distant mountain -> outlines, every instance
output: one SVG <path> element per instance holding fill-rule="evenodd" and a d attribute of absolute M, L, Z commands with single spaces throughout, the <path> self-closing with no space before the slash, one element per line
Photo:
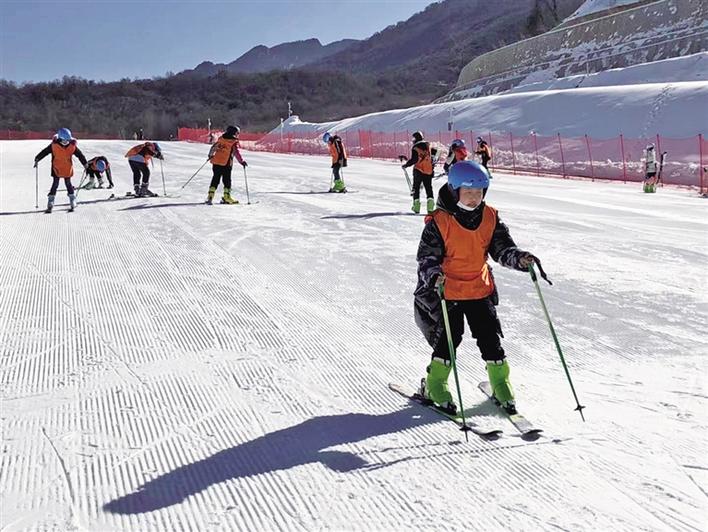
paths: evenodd
<path fill-rule="evenodd" d="M 356 72 L 372 73 L 404 69 L 417 71 L 418 75 L 447 82 L 456 80 L 461 68 L 476 56 L 522 39 L 543 33 L 553 28 L 583 4 L 583 0 L 469 0 L 446 0 L 430 4 L 426 9 L 395 25 L 390 26 L 372 36 L 309 66 L 327 70 L 333 68 Z"/>
<path fill-rule="evenodd" d="M 263 45 L 256 46 L 229 64 L 216 64 L 206 61 L 198 65 L 195 69 L 182 72 L 182 74 L 193 75 L 199 77 L 211 77 L 222 71 L 233 74 L 240 73 L 254 73 L 267 72 L 275 70 L 290 70 L 308 65 L 345 50 L 360 41 L 353 39 L 345 39 L 324 45 L 316 38 L 306 40 L 284 43 L 269 48 Z"/>

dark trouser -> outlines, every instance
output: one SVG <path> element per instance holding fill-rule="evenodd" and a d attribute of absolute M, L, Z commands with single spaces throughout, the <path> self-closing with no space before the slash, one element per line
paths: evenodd
<path fill-rule="evenodd" d="M 475 338 L 483 360 L 488 361 L 499 361 L 505 359 L 505 354 L 500 342 L 501 328 L 494 305 L 489 297 L 481 300 L 447 301 L 452 340 L 456 349 L 460 345 L 464 329 L 464 320 L 466 319 L 473 337 Z M 435 347 L 432 356 L 438 358 L 449 360 L 450 358 L 447 336 L 443 335 Z"/>
<path fill-rule="evenodd" d="M 482 156 L 482 160 L 481 164 L 488 170 L 488 163 L 490 159 L 490 158 L 483 155 Z"/>
<path fill-rule="evenodd" d="M 420 199 L 420 190 L 421 184 L 424 186 L 427 198 L 434 198 L 434 194 L 432 184 L 433 175 L 425 174 L 414 168 L 413 173 L 413 185 L 412 190 L 414 199 Z"/>
<path fill-rule="evenodd" d="M 211 181 L 210 187 L 215 189 L 219 186 L 220 182 L 223 178 L 224 189 L 231 189 L 231 180 L 232 166 L 213 165 L 213 177 Z"/>
<path fill-rule="evenodd" d="M 63 178 L 57 177 L 53 177 L 53 182 L 50 190 L 48 196 L 55 196 L 61 179 L 64 179 L 67 192 L 68 195 L 74 195 L 74 187 L 71 181 L 71 177 Z"/>
<path fill-rule="evenodd" d="M 90 181 L 92 179 L 97 179 L 100 181 L 104 180 L 103 179 L 100 172 L 95 171 L 91 169 L 87 170 L 87 175 Z"/>
<path fill-rule="evenodd" d="M 341 180 L 341 173 L 340 175 L 341 164 L 339 163 L 335 163 L 332 165 L 332 169 L 335 181 Z"/>
<path fill-rule="evenodd" d="M 142 182 L 146 187 L 149 182 L 150 174 L 149 166 L 145 163 L 136 161 L 129 161 L 130 167 L 133 173 L 133 183 L 135 188 L 141 184 L 141 176 L 142 178 Z"/>

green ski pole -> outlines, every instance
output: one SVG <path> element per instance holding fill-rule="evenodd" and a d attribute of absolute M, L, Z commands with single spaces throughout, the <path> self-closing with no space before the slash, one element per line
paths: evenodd
<path fill-rule="evenodd" d="M 576 402 L 576 407 L 574 410 L 578 411 L 583 421 L 585 421 L 582 410 L 586 407 L 580 405 L 571 377 L 555 331 L 549 314 L 543 298 L 533 264 L 529 264 L 528 269 L 540 300 L 545 317 L 549 325 L 552 336 L 566 375 Z M 548 279 L 539 263 L 538 265 L 541 275 L 549 284 L 553 284 Z"/>
<path fill-rule="evenodd" d="M 462 398 L 456 363 L 456 356 L 450 328 L 446 301 L 444 297 L 444 284 L 441 284 L 438 289 L 439 296 L 441 300 L 445 328 L 451 360 L 451 364 L 454 376 L 460 408 L 462 423 L 461 429 L 465 434 L 466 441 L 469 441 L 468 433 L 471 429 L 466 423 Z"/>

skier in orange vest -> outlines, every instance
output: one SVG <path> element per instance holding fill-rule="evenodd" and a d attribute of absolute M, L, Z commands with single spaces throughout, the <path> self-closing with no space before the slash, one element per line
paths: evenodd
<path fill-rule="evenodd" d="M 432 180 L 434 176 L 434 159 L 437 154 L 437 148 L 431 148 L 430 143 L 424 140 L 423 135 L 419 130 L 412 134 L 412 139 L 414 143 L 411 152 L 411 157 L 406 160 L 406 156 L 399 156 L 400 161 L 405 161 L 401 168 L 405 169 L 414 165 L 412 192 L 413 200 L 412 211 L 417 214 L 420 212 L 420 188 L 422 184 L 425 188 L 427 200 L 427 212 L 432 213 L 435 207 L 434 194 L 432 184 Z"/>
<path fill-rule="evenodd" d="M 48 201 L 46 213 L 52 213 L 54 202 L 60 179 L 64 179 L 68 196 L 70 201 L 70 212 L 74 211 L 76 204 L 75 190 L 71 181 L 73 174 L 73 169 L 72 156 L 77 157 L 85 169 L 87 166 L 87 160 L 77 145 L 77 141 L 73 137 L 71 131 L 67 128 L 61 128 L 57 132 L 49 146 L 48 146 L 36 155 L 34 161 L 34 168 L 45 157 L 50 154 L 52 155 L 51 177 L 54 179 L 48 195 Z"/>
<path fill-rule="evenodd" d="M 327 131 L 323 136 L 323 141 L 327 144 L 332 163 L 331 166 L 334 180 L 331 188 L 328 192 L 346 193 L 347 191 L 341 172 L 342 168 L 347 167 L 347 154 L 344 145 L 340 136 L 331 134 Z"/>
<path fill-rule="evenodd" d="M 231 197 L 231 176 L 234 157 L 245 168 L 247 164 L 240 154 L 238 137 L 241 129 L 237 126 L 228 126 L 225 132 L 213 145 L 210 150 L 208 158 L 212 164 L 213 172 L 213 176 L 208 193 L 206 203 L 211 205 L 216 191 L 222 178 L 224 186 L 223 195 L 221 201 L 222 204 L 237 204 L 239 201 Z"/>
<path fill-rule="evenodd" d="M 426 378 L 422 379 L 420 393 L 444 411 L 455 414 L 457 407 L 448 388 L 448 379 L 451 369 L 451 360 L 442 311 L 441 300 L 438 292 L 442 284 L 448 311 L 451 338 L 456 349 L 461 342 L 465 318 L 484 360 L 494 396 L 508 413 L 515 413 L 515 398 L 509 379 L 509 365 L 500 342 L 501 328 L 496 311 L 498 296 L 493 275 L 487 261 L 489 255 L 503 266 L 525 272 L 531 263 L 541 264 L 534 255 L 517 247 L 495 208 L 485 204 L 483 190 L 489 186 L 489 174 L 484 167 L 474 161 L 461 161 L 451 166 L 447 185 L 440 189 L 436 210 L 427 220 L 417 252 L 418 276 L 414 305 L 416 322 L 433 350 Z"/>
<path fill-rule="evenodd" d="M 145 142 L 145 143 L 137 145 L 130 149 L 125 155 L 129 160 L 129 164 L 133 173 L 133 178 L 134 194 L 139 197 L 149 196 L 154 197 L 158 195 L 148 189 L 150 174 L 150 170 L 148 164 L 153 157 L 164 160 L 160 147 L 156 142 Z"/>

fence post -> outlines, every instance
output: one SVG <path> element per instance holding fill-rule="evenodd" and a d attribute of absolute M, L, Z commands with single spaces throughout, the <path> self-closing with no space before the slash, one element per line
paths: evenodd
<path fill-rule="evenodd" d="M 660 137 L 658 133 L 656 135 L 656 144 L 657 154 L 659 154 L 660 159 L 661 157 L 662 152 L 661 150 Z M 663 176 L 660 181 L 660 187 L 664 187 L 664 181 Z M 662 171 L 663 173 L 663 168 Z"/>
<path fill-rule="evenodd" d="M 562 170 L 563 178 L 567 178 L 567 176 L 565 166 L 564 157 L 561 138 L 560 133 L 557 133 L 557 136 L 559 144 L 561 158 L 562 166 Z"/>
<path fill-rule="evenodd" d="M 510 139 L 512 158 L 512 163 L 513 175 L 516 175 L 515 156 L 515 154 L 513 142 L 513 132 L 510 131 Z"/>
<path fill-rule="evenodd" d="M 623 166 L 623 180 L 625 184 L 627 179 L 626 166 L 626 162 L 624 146 L 623 138 L 623 134 L 621 133 L 620 133 L 620 142 L 622 158 Z"/>
<path fill-rule="evenodd" d="M 594 168 L 592 154 L 591 152 L 589 138 L 587 134 L 585 136 L 587 149 L 588 151 L 589 159 L 591 170 L 591 178 L 594 182 L 594 176 L 595 178 L 594 172 Z"/>
<path fill-rule="evenodd" d="M 702 195 L 705 194 L 704 190 L 704 186 L 705 170 L 703 160 L 703 136 L 699 132 L 698 136 L 699 146 L 699 159 L 700 181 L 700 190 Z"/>
<path fill-rule="evenodd" d="M 541 177 L 540 176 L 540 166 L 538 154 L 537 140 L 537 136 L 535 132 L 534 130 L 533 135 L 535 151 L 535 154 L 537 170 L 537 176 Z"/>

